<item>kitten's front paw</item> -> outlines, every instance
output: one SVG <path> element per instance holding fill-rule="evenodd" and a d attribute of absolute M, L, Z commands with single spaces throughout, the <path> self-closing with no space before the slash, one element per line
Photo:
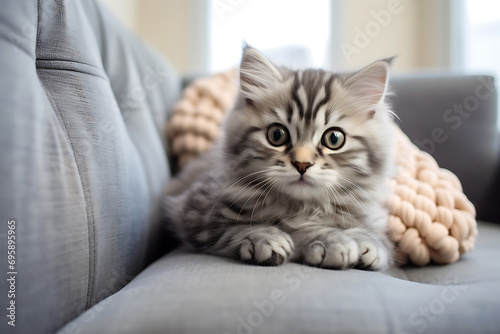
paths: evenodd
<path fill-rule="evenodd" d="M 323 239 L 311 242 L 305 249 L 303 253 L 303 261 L 307 264 L 324 268 L 343 269 L 355 267 L 358 268 L 372 270 L 381 270 L 388 266 L 389 260 L 387 250 L 370 237 L 362 235 L 358 236 L 340 232 L 332 232 Z"/>
<path fill-rule="evenodd" d="M 389 263 L 389 258 L 387 252 L 385 248 L 378 245 L 374 242 L 370 240 L 359 240 L 359 247 L 360 255 L 359 262 L 357 266 L 359 268 L 373 270 L 379 270 L 383 269 L 387 267 Z"/>
<path fill-rule="evenodd" d="M 317 240 L 310 243 L 304 251 L 303 256 L 304 262 L 310 265 L 327 268 L 342 269 L 353 267 L 358 262 L 359 256 L 359 249 L 357 244 L 353 239 L 343 235 L 344 234 L 334 234 L 332 233 L 322 240 Z"/>
<path fill-rule="evenodd" d="M 239 251 L 240 258 L 243 260 L 261 265 L 273 266 L 280 265 L 286 261 L 290 256 L 293 250 L 293 242 L 289 235 L 275 227 L 268 227 L 268 228 L 256 230 L 249 233 L 242 242 Z"/>

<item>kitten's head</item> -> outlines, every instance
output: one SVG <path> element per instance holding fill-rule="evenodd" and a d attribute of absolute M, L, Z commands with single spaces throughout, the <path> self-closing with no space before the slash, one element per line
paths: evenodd
<path fill-rule="evenodd" d="M 237 178 L 244 177 L 255 186 L 280 192 L 300 200 L 333 198 L 340 188 L 358 186 L 365 188 L 373 188 L 385 182 L 393 142 L 391 125 L 392 115 L 384 101 L 387 89 L 388 73 L 393 58 L 377 61 L 354 73 L 336 74 L 320 70 L 293 71 L 285 68 L 276 67 L 254 48 L 246 47 L 243 52 L 240 70 L 240 91 L 234 110 L 229 114 L 224 131 L 224 157 L 236 163 Z"/>

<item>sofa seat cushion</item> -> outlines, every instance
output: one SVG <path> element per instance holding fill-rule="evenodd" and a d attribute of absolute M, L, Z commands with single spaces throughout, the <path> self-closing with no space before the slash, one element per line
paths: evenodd
<path fill-rule="evenodd" d="M 395 268 L 388 274 L 358 270 L 336 271 L 312 268 L 292 263 L 277 267 L 262 267 L 242 264 L 232 260 L 179 249 L 166 255 L 151 265 L 120 291 L 101 302 L 62 329 L 60 333 L 281 333 L 419 333 L 423 332 L 486 333 L 498 332 L 500 325 L 500 265 L 498 259 L 500 255 L 500 226 L 480 222 L 480 235 L 476 250 L 452 265 L 421 268 Z"/>

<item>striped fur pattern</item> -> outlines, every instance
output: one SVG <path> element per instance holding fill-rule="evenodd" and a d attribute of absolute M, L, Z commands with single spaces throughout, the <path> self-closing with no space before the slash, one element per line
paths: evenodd
<path fill-rule="evenodd" d="M 382 201 L 388 191 L 386 180 L 391 170 L 391 155 L 393 144 L 392 129 L 393 116 L 384 100 L 387 89 L 388 73 L 392 59 L 377 61 L 355 73 L 338 74 L 314 69 L 295 71 L 274 66 L 257 50 L 245 47 L 240 68 L 240 91 L 234 109 L 228 113 L 223 126 L 223 135 L 213 150 L 193 162 L 169 185 L 164 202 L 165 213 L 168 224 L 185 243 L 198 250 L 264 265 L 278 265 L 289 260 L 320 267 L 340 269 L 353 267 L 375 270 L 385 269 L 391 262 L 391 244 L 387 238 L 388 220 Z M 345 136 L 341 147 L 332 149 L 325 140 L 325 134 L 332 129 L 340 130 Z M 274 145 L 273 141 L 280 137 L 284 132 L 288 139 L 283 145 Z M 285 130 L 274 131 L 273 125 Z"/>

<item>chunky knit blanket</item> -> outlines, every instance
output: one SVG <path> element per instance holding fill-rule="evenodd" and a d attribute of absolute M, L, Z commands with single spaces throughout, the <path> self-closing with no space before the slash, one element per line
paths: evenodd
<path fill-rule="evenodd" d="M 461 255 L 472 250 L 477 234 L 477 226 L 475 218 L 475 208 L 463 193 L 460 181 L 452 172 L 439 167 L 436 161 L 428 154 L 418 149 L 399 128 L 395 126 L 397 141 L 394 154 L 397 167 L 397 175 L 388 181 L 394 192 L 385 202 L 390 215 L 389 219 L 390 235 L 395 244 L 398 263 L 403 264 L 408 262 L 421 266 L 431 262 L 443 264 L 457 261 Z M 237 92 L 237 70 L 198 79 L 184 89 L 182 98 L 174 107 L 172 116 L 167 125 L 167 134 L 174 159 L 180 168 L 213 145 L 220 132 L 220 126 L 225 113 L 233 105 Z"/>

